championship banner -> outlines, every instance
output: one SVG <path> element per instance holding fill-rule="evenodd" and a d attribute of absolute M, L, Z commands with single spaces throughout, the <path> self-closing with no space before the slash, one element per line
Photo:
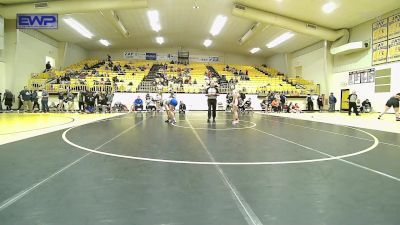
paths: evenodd
<path fill-rule="evenodd" d="M 388 38 L 391 39 L 400 37 L 400 14 L 399 14 L 389 17 L 388 22 Z"/>
<path fill-rule="evenodd" d="M 387 62 L 391 62 L 400 61 L 400 37 L 397 38 L 389 40 L 388 45 L 388 53 Z"/>
<path fill-rule="evenodd" d="M 373 55 L 372 64 L 375 65 L 382 64 L 387 62 L 387 54 L 388 42 L 386 41 L 378 43 L 377 44 L 373 44 Z"/>
<path fill-rule="evenodd" d="M 387 41 L 388 33 L 388 20 L 387 18 L 374 23 L 373 24 L 372 28 L 373 34 L 373 44 L 385 41 Z"/>

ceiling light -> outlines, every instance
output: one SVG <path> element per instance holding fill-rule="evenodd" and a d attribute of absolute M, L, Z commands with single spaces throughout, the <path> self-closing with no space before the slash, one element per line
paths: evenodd
<path fill-rule="evenodd" d="M 254 54 L 255 53 L 261 50 L 261 49 L 257 47 L 258 48 L 254 48 L 250 50 L 250 53 Z"/>
<path fill-rule="evenodd" d="M 86 29 L 85 27 L 75 20 L 71 18 L 65 18 L 64 20 L 68 25 L 79 33 L 83 36 L 90 39 L 91 38 L 94 36 L 91 32 Z"/>
<path fill-rule="evenodd" d="M 267 44 L 266 46 L 269 48 L 273 48 L 286 41 L 294 36 L 294 33 L 290 32 L 286 32 Z"/>
<path fill-rule="evenodd" d="M 322 7 L 323 12 L 327 14 L 328 14 L 334 11 L 337 7 L 337 6 L 334 2 L 331 2 L 324 4 Z"/>
<path fill-rule="evenodd" d="M 208 39 L 206 39 L 203 43 L 203 44 L 205 47 L 209 47 L 212 43 L 212 40 Z"/>
<path fill-rule="evenodd" d="M 159 18 L 159 14 L 157 10 L 149 10 L 147 13 L 148 18 L 151 26 L 153 30 L 157 32 L 161 30 L 161 28 Z"/>
<path fill-rule="evenodd" d="M 102 45 L 107 46 L 111 45 L 109 44 L 111 43 L 107 40 L 101 39 L 99 41 Z"/>
<path fill-rule="evenodd" d="M 160 44 L 160 45 L 164 43 L 164 38 L 162 37 L 156 37 L 156 42 Z"/>
<path fill-rule="evenodd" d="M 214 36 L 218 35 L 222 29 L 225 24 L 227 20 L 227 18 L 226 16 L 218 15 L 215 19 L 212 26 L 210 30 L 210 33 Z"/>
<path fill-rule="evenodd" d="M 200 8 L 195 0 L 194 4 L 193 9 L 199 9 Z"/>

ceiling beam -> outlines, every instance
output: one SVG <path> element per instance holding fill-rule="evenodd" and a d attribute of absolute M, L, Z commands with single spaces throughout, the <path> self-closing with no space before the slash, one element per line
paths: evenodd
<path fill-rule="evenodd" d="M 298 20 L 272 13 L 249 7 L 235 4 L 234 8 L 232 10 L 233 15 L 259 22 L 267 24 L 275 25 L 289 30 L 296 32 L 314 36 L 324 39 L 324 40 L 335 41 L 349 34 L 347 29 L 335 30 L 307 23 L 303 21 Z"/>
<path fill-rule="evenodd" d="M 111 22 L 111 23 L 121 34 L 123 36 L 126 38 L 130 37 L 130 33 L 122 22 L 117 14 L 114 10 L 105 10 L 107 11 L 100 10 L 100 12 L 107 20 Z"/>

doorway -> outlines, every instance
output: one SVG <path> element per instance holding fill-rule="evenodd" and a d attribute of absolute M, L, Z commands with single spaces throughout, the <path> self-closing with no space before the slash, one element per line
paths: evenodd
<path fill-rule="evenodd" d="M 342 89 L 341 92 L 341 101 L 340 110 L 343 111 L 348 111 L 349 109 L 348 97 L 350 94 L 350 93 L 349 89 Z"/>

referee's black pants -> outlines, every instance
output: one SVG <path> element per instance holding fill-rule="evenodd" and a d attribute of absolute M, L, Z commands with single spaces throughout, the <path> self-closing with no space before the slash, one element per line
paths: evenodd
<path fill-rule="evenodd" d="M 208 99 L 208 119 L 210 119 L 211 118 L 211 114 L 212 112 L 212 117 L 214 120 L 216 116 L 216 110 L 217 100 L 215 99 Z"/>
<path fill-rule="evenodd" d="M 353 110 L 356 115 L 359 115 L 359 113 L 357 109 L 357 105 L 356 102 L 349 102 L 349 108 L 348 115 L 351 115 L 352 111 Z"/>

